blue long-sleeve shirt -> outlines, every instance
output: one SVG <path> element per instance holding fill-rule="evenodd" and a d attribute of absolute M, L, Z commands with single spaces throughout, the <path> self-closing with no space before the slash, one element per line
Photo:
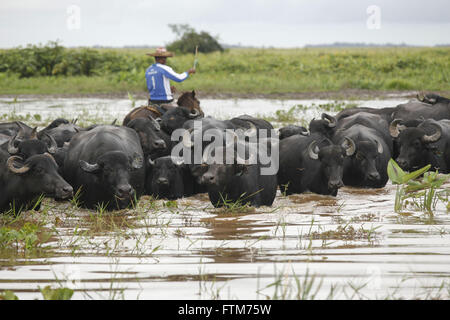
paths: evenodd
<path fill-rule="evenodd" d="M 145 74 L 147 85 L 149 92 L 151 100 L 172 100 L 173 96 L 170 87 L 170 80 L 181 82 L 187 79 L 189 76 L 188 72 L 186 72 L 179 74 L 174 71 L 171 67 L 159 63 L 155 63 L 147 69 Z"/>

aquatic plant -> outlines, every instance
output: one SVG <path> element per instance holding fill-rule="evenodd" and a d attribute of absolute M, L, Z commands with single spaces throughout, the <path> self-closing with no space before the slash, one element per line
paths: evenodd
<path fill-rule="evenodd" d="M 448 190 L 438 190 L 444 183 L 450 179 L 450 174 L 444 175 L 437 172 L 428 172 L 431 166 L 431 164 L 410 173 L 403 171 L 397 163 L 392 159 L 390 159 L 387 169 L 388 175 L 392 183 L 397 185 L 394 208 L 395 212 L 400 212 L 404 208 L 406 204 L 414 204 L 418 209 L 423 210 L 432 215 L 438 200 L 447 201 L 449 194 Z M 416 181 L 415 179 L 423 175 L 422 179 Z"/>

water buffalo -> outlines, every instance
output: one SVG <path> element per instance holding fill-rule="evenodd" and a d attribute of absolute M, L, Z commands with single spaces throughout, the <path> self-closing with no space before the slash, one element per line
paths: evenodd
<path fill-rule="evenodd" d="M 56 142 L 52 137 L 47 135 L 48 134 L 42 135 L 47 138 L 48 143 L 43 141 L 36 138 L 36 135 L 32 135 L 31 139 L 19 140 L 18 138 L 19 132 L 14 137 L 10 138 L 8 142 L 1 145 L 0 149 L 6 151 L 11 155 L 17 155 L 25 159 L 26 159 L 33 155 L 46 153 L 55 154 L 57 150 L 57 146 Z"/>
<path fill-rule="evenodd" d="M 390 124 L 390 132 L 392 137 L 396 138 L 399 148 L 399 154 L 395 161 L 405 170 L 412 170 L 420 168 L 430 163 L 433 170 L 438 170 L 443 173 L 450 172 L 450 120 L 444 120 L 436 121 L 432 119 L 425 120 L 416 127 L 409 127 L 399 124 L 402 120 L 396 119 Z"/>
<path fill-rule="evenodd" d="M 427 93 L 421 99 L 418 95 L 417 98 L 419 101 L 433 105 L 439 103 L 450 103 L 450 99 L 440 96 L 437 94 L 431 93 Z"/>
<path fill-rule="evenodd" d="M 320 135 L 315 134 L 308 137 L 296 135 L 287 138 L 280 141 L 279 158 L 278 184 L 281 191 L 287 194 L 300 193 L 308 191 L 320 194 L 336 196 L 339 188 L 343 186 L 342 180 L 345 157 L 353 155 L 356 149 L 354 142 L 347 137 L 342 145 L 336 145 L 326 138 Z"/>
<path fill-rule="evenodd" d="M 42 194 L 59 199 L 65 199 L 71 197 L 73 192 L 72 188 L 57 172 L 57 165 L 51 155 L 47 153 L 34 155 L 25 160 L 18 156 L 11 156 L 6 152 L 0 149 L 0 190 L 2 190 L 0 197 L 0 213 L 11 209 L 16 212 L 32 208 L 36 199 Z"/>
<path fill-rule="evenodd" d="M 64 178 L 77 190 L 81 187 L 81 204 L 88 208 L 95 208 L 100 204 L 108 210 L 121 209 L 131 204 L 142 195 L 144 191 L 145 175 L 144 156 L 137 133 L 132 128 L 104 125 L 76 134 L 70 142 L 64 164 Z"/>
<path fill-rule="evenodd" d="M 309 130 L 310 134 L 319 134 L 324 137 L 330 139 L 332 138 L 336 129 L 337 122 L 336 118 L 332 116 L 322 112 L 321 119 L 315 119 L 311 120 L 309 126 Z"/>
<path fill-rule="evenodd" d="M 336 128 L 335 135 L 350 128 L 355 125 L 361 125 L 368 128 L 372 129 L 376 131 L 378 136 L 383 139 L 388 146 L 391 153 L 393 152 L 393 145 L 392 138 L 389 133 L 389 124 L 384 117 L 376 114 L 365 112 L 360 112 L 347 117 L 341 119 L 337 124 Z"/>
<path fill-rule="evenodd" d="M 207 187 L 209 198 L 212 204 L 216 207 L 220 207 L 230 203 L 239 202 L 242 204 L 249 204 L 256 207 L 265 205 L 271 206 L 275 198 L 277 187 L 277 180 L 276 173 L 268 174 L 264 174 L 262 168 L 267 166 L 267 164 L 261 164 L 260 157 L 261 152 L 267 152 L 267 150 L 263 150 L 266 146 L 261 141 L 258 144 L 248 143 L 243 146 L 245 153 L 245 160 L 239 153 L 234 150 L 239 142 L 236 143 L 234 147 L 226 146 L 213 148 L 211 143 L 203 152 L 203 165 L 205 169 L 199 180 Z M 227 154 L 232 149 L 232 161 L 227 161 Z M 222 157 L 216 156 L 222 153 Z M 214 153 L 214 157 L 210 156 Z"/>
<path fill-rule="evenodd" d="M 192 119 L 198 119 L 203 117 L 201 113 L 196 109 L 191 109 L 184 107 L 176 107 L 178 108 L 173 108 L 164 113 L 161 118 L 161 127 L 166 133 L 170 135 L 175 130 L 183 127 L 184 123 Z"/>
<path fill-rule="evenodd" d="M 134 129 L 138 134 L 143 151 L 145 156 L 149 156 L 154 158 L 170 154 L 171 145 L 170 136 L 162 131 L 159 122 L 150 116 L 146 118 L 137 118 L 128 122 L 127 127 Z"/>
<path fill-rule="evenodd" d="M 357 113 L 362 112 L 369 113 L 381 116 L 387 123 L 389 123 L 393 120 L 392 115 L 392 114 L 396 109 L 396 107 L 377 108 L 361 107 L 355 107 L 357 108 L 353 108 L 345 109 L 339 112 L 336 116 L 336 120 L 339 122 L 344 118 L 351 116 Z"/>
<path fill-rule="evenodd" d="M 450 100 L 436 95 L 431 98 L 433 104 L 426 103 L 415 99 L 411 100 L 407 103 L 398 105 L 392 115 L 392 120 L 396 119 L 409 120 L 417 119 L 421 117 L 425 119 L 432 119 L 437 120 L 446 119 L 450 119 Z M 429 100 L 423 100 L 428 102 Z"/>
<path fill-rule="evenodd" d="M 183 158 L 173 158 L 170 156 L 158 157 L 154 160 L 148 159 L 149 165 L 146 184 L 146 193 L 147 193 L 159 198 L 174 199 L 182 198 L 184 196 L 189 196 L 193 194 L 195 182 L 193 177 L 190 172 L 189 166 L 184 164 Z"/>
<path fill-rule="evenodd" d="M 77 133 L 84 129 L 76 125 L 76 119 L 70 122 L 67 120 L 62 118 L 58 118 L 50 123 L 47 127 L 39 131 L 37 135 L 39 139 L 43 140 L 47 140 L 49 135 L 56 141 L 57 147 L 62 148 L 65 142 L 70 142 L 71 138 Z"/>
<path fill-rule="evenodd" d="M 348 128 L 343 128 L 337 131 L 333 139 L 336 144 L 340 144 L 349 138 L 355 143 L 355 152 L 350 156 L 345 158 L 344 163 L 343 181 L 345 185 L 360 187 L 370 187 L 379 188 L 385 186 L 388 180 L 387 169 L 388 162 L 392 155 L 390 146 L 385 140 L 383 136 L 375 129 L 359 124 L 354 124 Z M 391 142 L 390 138 L 387 142 Z"/>
<path fill-rule="evenodd" d="M 0 123 L 0 134 L 3 134 L 11 137 L 17 134 L 18 134 L 18 139 L 22 138 L 27 139 L 32 135 L 33 129 L 24 123 L 19 121 L 14 121 L 16 122 Z"/>
<path fill-rule="evenodd" d="M 299 134 L 304 136 L 308 136 L 309 135 L 309 131 L 305 127 L 296 125 L 289 125 L 279 129 L 279 138 L 280 140 L 284 139 L 293 135 Z"/>

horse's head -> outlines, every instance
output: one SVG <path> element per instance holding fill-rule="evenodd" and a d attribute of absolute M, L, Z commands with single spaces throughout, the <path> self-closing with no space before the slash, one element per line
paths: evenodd
<path fill-rule="evenodd" d="M 194 96 L 196 95 L 195 90 L 190 91 L 192 92 L 185 92 L 179 97 L 177 101 L 177 105 L 181 107 L 185 107 L 191 109 L 198 109 L 203 116 L 203 112 L 200 106 L 200 101 Z"/>

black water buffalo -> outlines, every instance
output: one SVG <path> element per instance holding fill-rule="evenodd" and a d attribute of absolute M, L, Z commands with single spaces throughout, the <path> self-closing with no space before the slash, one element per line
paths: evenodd
<path fill-rule="evenodd" d="M 196 109 L 191 109 L 184 107 L 177 107 L 169 110 L 164 113 L 161 117 L 161 127 L 166 133 L 170 135 L 175 129 L 182 128 L 184 123 L 189 120 L 194 119 L 199 119 L 203 117 L 200 111 Z"/>
<path fill-rule="evenodd" d="M 16 137 L 21 133 L 17 133 L 14 137 L 11 137 L 7 143 L 3 143 L 0 147 L 3 151 L 7 151 L 11 155 L 17 155 L 25 159 L 26 159 L 33 155 L 46 153 L 55 154 L 57 150 L 57 146 L 56 142 L 52 137 L 45 134 L 46 139 L 47 137 L 47 142 L 37 139 L 34 134 L 31 139 L 20 140 Z"/>
<path fill-rule="evenodd" d="M 415 99 L 411 100 L 407 103 L 398 105 L 392 115 L 392 120 L 396 119 L 409 120 L 413 120 L 422 117 L 425 119 L 432 119 L 437 120 L 446 119 L 450 119 L 450 100 L 436 95 L 424 101 L 431 102 L 431 100 L 433 104 L 426 103 Z"/>
<path fill-rule="evenodd" d="M 436 121 L 432 119 L 425 120 L 416 127 L 409 127 L 399 124 L 402 120 L 396 119 L 391 123 L 390 130 L 392 136 L 397 139 L 399 150 L 399 154 L 396 160 L 400 167 L 408 171 L 420 168 L 425 166 L 431 164 L 433 170 L 438 170 L 443 173 L 450 172 L 450 120 L 444 120 Z"/>
<path fill-rule="evenodd" d="M 0 123 L 0 134 L 3 134 L 11 137 L 16 135 L 17 133 L 18 135 L 18 139 L 22 138 L 27 139 L 32 135 L 33 129 L 24 123 L 19 121 L 14 122 Z"/>
<path fill-rule="evenodd" d="M 390 123 L 387 122 L 384 117 L 376 114 L 365 112 L 360 112 L 347 117 L 341 119 L 337 124 L 336 128 L 335 135 L 350 128 L 355 125 L 360 125 L 377 131 L 377 135 L 384 140 L 384 141 L 388 146 L 391 153 L 393 152 L 393 147 L 392 138 L 389 132 L 389 127 Z"/>
<path fill-rule="evenodd" d="M 145 156 L 149 156 L 154 159 L 155 158 L 163 156 L 170 154 L 171 146 L 170 136 L 161 130 L 159 122 L 150 116 L 146 118 L 137 118 L 128 122 L 126 126 L 135 130 L 138 134 L 144 154 Z"/>
<path fill-rule="evenodd" d="M 309 126 L 309 130 L 310 134 L 318 134 L 326 138 L 331 139 L 333 136 L 336 129 L 337 122 L 336 118 L 332 116 L 322 112 L 321 119 L 315 119 L 311 120 Z"/>
<path fill-rule="evenodd" d="M 300 193 L 308 191 L 320 194 L 336 196 L 339 188 L 343 186 L 342 180 L 345 157 L 353 155 L 355 151 L 355 145 L 353 141 L 347 138 L 342 145 L 335 145 L 328 139 L 320 135 L 315 134 L 308 137 L 296 135 L 287 138 L 280 141 L 279 156 L 278 184 L 281 191 L 287 194 Z"/>
<path fill-rule="evenodd" d="M 391 148 L 391 139 L 388 140 L 389 144 L 385 140 L 378 130 L 359 124 L 353 124 L 352 126 L 336 131 L 333 141 L 337 144 L 342 144 L 346 139 L 350 138 L 355 144 L 355 152 L 350 156 L 345 158 L 344 163 L 343 181 L 345 185 L 360 187 L 370 187 L 379 188 L 385 186 L 388 180 L 387 169 L 388 160 L 392 157 Z"/>
<path fill-rule="evenodd" d="M 93 208 L 100 205 L 109 210 L 126 208 L 142 195 L 144 191 L 145 175 L 144 156 L 137 133 L 132 128 L 104 125 L 76 134 L 71 140 L 64 163 L 64 177 L 77 191 L 81 186 L 81 202 L 84 207 Z"/>
<path fill-rule="evenodd" d="M 230 149 L 230 145 L 227 146 L 215 147 L 211 144 L 204 150 L 203 157 L 203 166 L 205 169 L 199 179 L 202 184 L 206 186 L 211 203 L 216 207 L 220 207 L 232 203 L 249 204 L 256 207 L 265 205 L 271 206 L 275 198 L 277 187 L 277 181 L 276 172 L 264 171 L 264 169 L 270 169 L 271 163 L 262 163 L 260 156 L 263 154 L 270 154 L 270 153 L 271 139 L 265 139 L 265 142 L 259 141 L 259 143 L 247 143 L 243 145 L 245 160 L 236 149 L 237 145 L 243 142 L 236 142 Z M 227 156 L 227 152 L 232 152 L 228 156 L 233 161 L 227 161 Z M 276 160 L 273 156 L 272 160 Z"/>
<path fill-rule="evenodd" d="M 438 95 L 433 93 L 428 93 L 424 95 L 422 99 L 419 98 L 419 95 L 417 98 L 419 101 L 433 105 L 439 103 L 450 103 L 450 99 Z"/>
<path fill-rule="evenodd" d="M 183 158 L 173 158 L 170 156 L 158 157 L 154 160 L 148 159 L 149 164 L 146 185 L 146 193 L 150 194 L 158 198 L 175 199 L 194 194 L 194 187 L 195 183 L 194 178 L 191 174 L 189 166 L 184 164 Z"/>
<path fill-rule="evenodd" d="M 22 210 L 26 210 L 32 208 L 35 204 L 35 200 L 42 194 L 53 197 L 57 199 L 65 199 L 71 197 L 73 192 L 72 188 L 57 172 L 58 167 L 52 156 L 47 153 L 34 155 L 25 160 L 18 156 L 11 156 L 6 152 L 0 149 L 0 212 L 11 210 L 16 213 Z"/>
<path fill-rule="evenodd" d="M 302 135 L 307 136 L 309 135 L 309 131 L 305 127 L 296 125 L 289 125 L 279 129 L 279 138 L 280 140 L 284 139 L 293 135 L 299 134 Z"/>
<path fill-rule="evenodd" d="M 338 122 L 339 122 L 344 118 L 351 116 L 357 113 L 362 112 L 374 114 L 381 116 L 387 123 L 389 123 L 393 120 L 392 115 L 393 113 L 396 109 L 396 107 L 374 108 L 364 107 L 357 107 L 353 108 L 345 109 L 339 112 L 335 117 Z"/>
<path fill-rule="evenodd" d="M 47 127 L 39 131 L 37 135 L 39 139 L 44 140 L 44 141 L 48 139 L 48 136 L 52 137 L 56 142 L 58 147 L 62 148 L 65 142 L 70 142 L 71 138 L 77 133 L 85 129 L 76 125 L 76 119 L 70 122 L 67 120 L 62 118 L 58 118 L 50 123 Z"/>

